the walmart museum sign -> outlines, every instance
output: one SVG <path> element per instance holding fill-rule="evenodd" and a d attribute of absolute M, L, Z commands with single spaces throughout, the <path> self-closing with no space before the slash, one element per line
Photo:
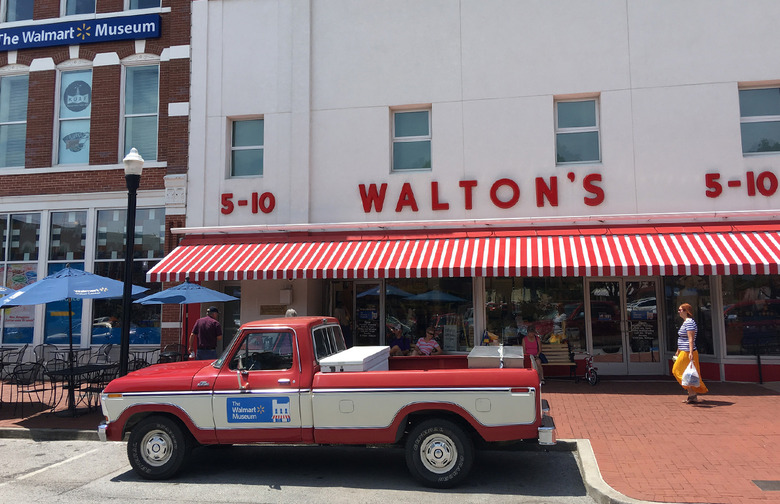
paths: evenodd
<path fill-rule="evenodd" d="M 128 16 L 46 24 L 22 26 L 0 30 L 0 51 L 6 51 L 30 48 L 63 45 L 70 45 L 132 39 L 156 38 L 160 36 L 160 14 L 148 14 L 146 15 Z"/>

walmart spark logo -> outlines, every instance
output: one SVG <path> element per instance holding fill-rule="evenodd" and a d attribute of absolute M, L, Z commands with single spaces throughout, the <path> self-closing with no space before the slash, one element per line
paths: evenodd
<path fill-rule="evenodd" d="M 76 32 L 75 37 L 80 39 L 81 37 L 82 41 L 87 39 L 86 38 L 91 36 L 90 29 L 91 31 L 91 26 L 87 26 L 84 22 L 81 27 L 76 27 Z"/>

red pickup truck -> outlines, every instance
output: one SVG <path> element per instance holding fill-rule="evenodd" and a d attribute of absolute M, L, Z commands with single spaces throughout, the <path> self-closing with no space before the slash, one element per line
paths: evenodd
<path fill-rule="evenodd" d="M 105 421 L 97 428 L 101 440 L 121 441 L 129 431 L 127 450 L 132 468 L 146 479 L 164 479 L 175 475 L 182 467 L 191 449 L 198 445 L 266 443 L 301 444 L 346 444 L 355 445 L 400 444 L 405 447 L 407 465 L 412 474 L 425 485 L 441 488 L 453 487 L 465 478 L 472 465 L 475 443 L 536 439 L 543 444 L 555 444 L 555 428 L 546 401 L 541 400 L 539 380 L 535 370 L 509 367 L 469 368 L 466 355 L 388 358 L 388 347 L 355 347 L 347 350 L 337 320 L 329 317 L 292 317 L 251 322 L 243 325 L 229 348 L 215 362 L 193 361 L 153 365 L 112 381 L 100 395 Z"/>

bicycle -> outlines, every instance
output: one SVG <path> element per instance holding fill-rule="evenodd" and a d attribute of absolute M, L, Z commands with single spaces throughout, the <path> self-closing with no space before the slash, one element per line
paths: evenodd
<path fill-rule="evenodd" d="M 600 379 L 597 372 L 598 368 L 593 365 L 593 357 L 590 353 L 584 352 L 579 352 L 579 354 L 585 355 L 584 361 L 585 367 L 584 380 L 592 386 L 594 386 L 599 383 Z M 576 381 L 579 381 L 579 377 L 578 377 Z"/>

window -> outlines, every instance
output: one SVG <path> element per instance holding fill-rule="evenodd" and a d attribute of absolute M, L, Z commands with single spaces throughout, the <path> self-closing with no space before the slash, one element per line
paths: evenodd
<path fill-rule="evenodd" d="M 91 103 L 92 69 L 62 72 L 61 77 L 59 112 L 59 127 L 58 164 L 89 164 L 89 147 Z"/>
<path fill-rule="evenodd" d="M 51 215 L 48 274 L 50 275 L 62 270 L 66 266 L 83 271 L 86 240 L 86 211 L 72 211 L 70 212 L 53 212 Z M 79 299 L 73 299 L 69 306 L 67 300 L 60 300 L 46 304 L 44 324 L 44 344 L 67 345 L 69 341 L 68 331 L 71 326 L 68 319 L 69 307 L 72 316 L 73 340 L 74 345 L 79 345 L 81 341 L 81 316 L 83 308 L 83 301 Z"/>
<path fill-rule="evenodd" d="M 29 79 L 27 75 L 19 75 L 15 76 L 7 76 L 0 78 L 0 168 L 9 167 L 23 167 L 25 160 L 26 126 L 28 95 L 28 83 Z"/>
<path fill-rule="evenodd" d="M 5 286 L 16 290 L 36 281 L 41 217 L 37 212 L 28 214 L 0 214 L 0 234 L 2 238 L 2 247 L 0 247 L 0 271 L 4 273 L 0 281 Z M 19 344 L 32 343 L 35 318 L 35 306 L 20 306 L 2 311 L 3 321 L 2 344 Z"/>
<path fill-rule="evenodd" d="M 556 164 L 595 162 L 600 162 L 598 106 L 595 99 L 575 101 L 564 101 L 556 102 Z"/>
<path fill-rule="evenodd" d="M 780 355 L 780 335 L 777 330 L 780 319 L 780 275 L 731 275 L 722 277 L 723 313 L 725 331 L 726 355 Z"/>
<path fill-rule="evenodd" d="M 129 9 L 134 10 L 138 9 L 155 8 L 159 8 L 161 4 L 161 0 L 130 0 L 129 5 Z"/>
<path fill-rule="evenodd" d="M 6 8 L 4 20 L 7 22 L 11 22 L 25 20 L 29 20 L 33 19 L 33 12 L 34 0 L 6 0 L 5 3 Z"/>
<path fill-rule="evenodd" d="M 132 277 L 134 285 L 151 288 L 160 286 L 146 281 L 146 274 L 164 255 L 165 213 L 163 208 L 143 208 L 136 211 L 136 227 L 133 240 L 133 266 Z M 94 273 L 120 281 L 124 279 L 126 209 L 98 210 Z M 91 345 L 111 344 L 120 344 L 121 337 L 122 299 L 103 300 L 93 301 L 93 320 Z M 159 345 L 161 340 L 161 305 L 137 305 L 133 305 L 130 333 L 130 344 L 140 344 Z"/>
<path fill-rule="evenodd" d="M 234 121 L 232 125 L 231 156 L 231 169 L 230 173 L 231 177 L 250 176 L 263 176 L 264 150 L 264 119 L 259 119 Z"/>
<path fill-rule="evenodd" d="M 293 334 L 288 332 L 258 332 L 247 334 L 239 349 L 230 362 L 229 369 L 233 370 L 240 369 L 251 371 L 274 370 L 285 370 L 291 368 L 293 360 Z"/>
<path fill-rule="evenodd" d="M 780 151 L 780 88 L 740 90 L 739 94 L 742 149 L 743 154 L 748 154 Z"/>
<path fill-rule="evenodd" d="M 398 171 L 420 169 L 431 169 L 432 165 L 431 152 L 431 111 L 426 109 L 421 111 L 398 111 L 393 113 L 393 131 L 392 166 L 393 171 Z"/>
<path fill-rule="evenodd" d="M 671 353 L 675 352 L 677 348 L 678 331 L 683 321 L 677 310 L 681 303 L 689 303 L 693 308 L 693 319 L 697 322 L 698 330 L 696 340 L 696 345 L 700 355 L 714 355 L 714 337 L 713 326 L 712 293 L 710 288 L 709 277 L 692 275 L 690 276 L 668 276 L 663 278 L 665 292 L 666 340 L 667 351 Z M 722 278 L 727 282 L 728 276 Z M 724 284 L 724 291 L 728 288 Z M 727 302 L 725 296 L 723 302 Z"/>
<path fill-rule="evenodd" d="M 313 330 L 312 334 L 315 351 L 315 356 L 318 361 L 324 358 L 339 352 L 345 350 L 346 346 L 339 326 L 323 326 Z"/>
<path fill-rule="evenodd" d="M 125 91 L 124 150 L 125 156 L 134 146 L 146 161 L 157 160 L 158 135 L 159 85 L 159 68 L 157 65 L 145 66 L 126 67 Z"/>
<path fill-rule="evenodd" d="M 96 0 L 66 0 L 66 15 L 89 14 L 95 12 L 95 6 Z"/>

